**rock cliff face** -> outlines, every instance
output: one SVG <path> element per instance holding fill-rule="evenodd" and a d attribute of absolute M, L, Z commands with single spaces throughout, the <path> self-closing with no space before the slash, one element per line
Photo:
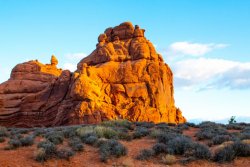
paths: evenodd
<path fill-rule="evenodd" d="M 42 64 L 37 61 L 30 61 L 16 66 L 12 71 L 10 79 L 0 85 L 0 125 L 9 126 L 21 126 L 25 127 L 40 126 L 49 126 L 75 124 L 90 123 L 97 123 L 105 120 L 116 119 L 127 119 L 131 121 L 152 121 L 156 123 L 162 122 L 175 123 L 183 123 L 186 121 L 181 112 L 174 104 L 173 75 L 168 65 L 164 63 L 162 57 L 156 52 L 154 47 L 151 42 L 144 37 L 145 30 L 141 29 L 137 26 L 134 27 L 131 23 L 125 22 L 113 28 L 109 28 L 105 30 L 104 34 L 99 35 L 96 49 L 87 57 L 81 60 L 77 66 L 77 70 L 73 73 L 67 70 L 63 71 L 56 67 L 58 61 L 53 55 L 51 59 L 51 64 Z"/>

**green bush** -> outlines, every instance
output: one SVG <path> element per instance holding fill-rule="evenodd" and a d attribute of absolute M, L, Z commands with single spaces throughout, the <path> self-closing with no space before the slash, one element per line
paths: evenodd
<path fill-rule="evenodd" d="M 163 134 L 163 132 L 159 129 L 152 129 L 150 132 L 149 136 L 152 138 L 154 138 L 154 139 L 159 137 L 159 136 Z"/>
<path fill-rule="evenodd" d="M 99 138 L 115 139 L 119 138 L 118 137 L 118 132 L 111 128 L 110 127 L 96 126 L 94 129 L 94 131 Z"/>
<path fill-rule="evenodd" d="M 84 126 L 86 127 L 81 127 L 76 130 L 76 134 L 80 137 L 84 137 L 89 134 L 94 134 L 95 133 L 94 128 L 93 126 Z"/>
<path fill-rule="evenodd" d="M 117 119 L 119 120 L 115 120 L 105 121 L 101 123 L 102 126 L 115 127 L 123 127 L 129 129 L 133 129 L 132 125 L 133 125 L 130 121 L 122 119 Z"/>

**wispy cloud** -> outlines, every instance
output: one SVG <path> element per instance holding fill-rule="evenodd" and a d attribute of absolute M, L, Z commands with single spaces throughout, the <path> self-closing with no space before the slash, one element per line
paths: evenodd
<path fill-rule="evenodd" d="M 67 59 L 72 60 L 80 60 L 88 55 L 84 53 L 68 53 L 65 55 Z"/>
<path fill-rule="evenodd" d="M 74 72 L 77 68 L 77 63 L 82 59 L 88 55 L 84 53 L 67 53 L 65 56 L 66 59 L 66 63 L 63 64 L 63 68 L 66 69 L 71 70 L 69 71 Z"/>
<path fill-rule="evenodd" d="M 167 51 L 170 55 L 174 56 L 179 55 L 184 56 L 182 55 L 195 56 L 202 56 L 213 50 L 221 48 L 224 48 L 228 46 L 228 44 L 222 44 L 224 43 L 219 44 L 211 43 L 195 43 L 189 42 L 183 41 L 185 42 L 175 42 L 171 44 L 170 45 Z"/>
<path fill-rule="evenodd" d="M 179 61 L 173 65 L 173 69 L 175 78 L 175 85 L 178 87 L 186 88 L 186 89 L 190 88 L 191 89 L 195 88 L 200 90 L 205 89 L 229 88 L 234 89 L 241 89 L 250 88 L 250 62 L 243 63 L 241 62 L 233 61 L 222 59 L 201 58 L 193 59 L 188 59 Z"/>
<path fill-rule="evenodd" d="M 63 65 L 63 69 L 66 69 L 72 71 L 70 72 L 74 72 L 76 70 L 77 66 L 76 64 L 70 63 L 66 63 Z"/>

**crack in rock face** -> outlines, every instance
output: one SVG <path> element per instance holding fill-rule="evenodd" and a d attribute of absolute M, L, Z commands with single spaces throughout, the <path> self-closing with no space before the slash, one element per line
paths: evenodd
<path fill-rule="evenodd" d="M 176 108 L 174 102 L 173 75 L 171 70 L 167 64 L 165 64 L 161 55 L 157 53 L 152 43 L 144 37 L 145 30 L 140 28 L 138 25 L 134 26 L 129 22 L 124 22 L 118 26 L 111 28 L 107 28 L 104 33 L 99 35 L 96 49 L 88 56 L 80 61 L 77 66 L 77 70 L 73 73 L 67 70 L 63 70 L 57 68 L 58 60 L 53 54 L 50 64 L 43 64 L 35 60 L 16 65 L 12 70 L 10 79 L 0 85 L 0 125 L 7 126 L 27 127 L 42 126 L 53 126 L 89 123 L 90 124 L 113 119 L 126 119 L 132 121 L 150 121 L 156 123 L 163 122 L 177 124 L 186 122 L 186 120 L 182 115 L 180 109 Z"/>

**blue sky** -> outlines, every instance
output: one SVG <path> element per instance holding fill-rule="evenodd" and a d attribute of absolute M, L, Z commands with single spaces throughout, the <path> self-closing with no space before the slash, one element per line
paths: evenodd
<path fill-rule="evenodd" d="M 250 41 L 250 1 L 244 0 L 164 0 L 129 0 L 123 1 L 111 0 L 107 1 L 97 0 L 82 1 L 77 0 L 0 0 L 0 82 L 7 80 L 11 70 L 16 64 L 30 60 L 37 59 L 44 63 L 48 63 L 52 54 L 56 55 L 59 60 L 59 66 L 73 70 L 80 58 L 86 56 L 94 49 L 97 42 L 97 36 L 108 27 L 117 25 L 125 21 L 130 21 L 146 29 L 146 36 L 156 47 L 157 51 L 161 53 L 166 61 L 172 68 L 175 76 L 175 97 L 176 105 L 180 107 L 187 119 L 200 118 L 210 120 L 215 120 L 229 117 L 233 115 L 240 116 L 250 116 L 250 51 L 249 47 Z"/>

